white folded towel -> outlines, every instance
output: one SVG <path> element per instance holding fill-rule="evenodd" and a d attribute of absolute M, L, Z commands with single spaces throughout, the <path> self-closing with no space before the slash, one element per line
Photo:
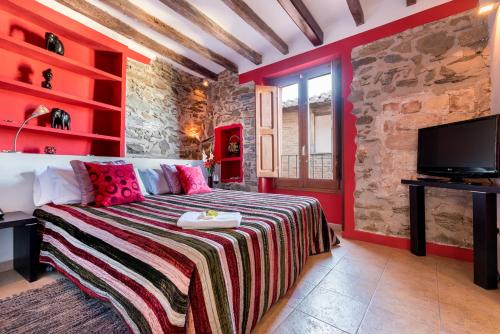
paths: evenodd
<path fill-rule="evenodd" d="M 177 226 L 181 227 L 184 229 L 217 229 L 232 228 L 239 227 L 242 219 L 241 213 L 237 212 L 219 212 L 218 217 L 208 218 L 202 218 L 205 214 L 202 212 L 186 212 L 178 219 Z"/>

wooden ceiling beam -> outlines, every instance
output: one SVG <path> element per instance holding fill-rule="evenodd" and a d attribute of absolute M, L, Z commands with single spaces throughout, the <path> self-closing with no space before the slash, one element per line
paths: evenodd
<path fill-rule="evenodd" d="M 184 0 L 158 0 L 176 12 L 183 17 L 213 36 L 226 45 L 231 48 L 250 61 L 255 64 L 258 65 L 262 63 L 262 55 L 252 49 L 247 45 L 229 33 L 190 3 Z"/>
<path fill-rule="evenodd" d="M 347 0 L 347 3 L 352 16 L 355 22 L 356 26 L 359 26 L 365 23 L 364 17 L 364 13 L 361 5 L 360 0 Z"/>
<path fill-rule="evenodd" d="M 179 54 L 165 46 L 158 43 L 127 24 L 109 14 L 103 10 L 91 4 L 84 0 L 55 0 L 59 3 L 73 10 L 114 31 L 121 35 L 134 41 L 185 67 L 210 79 L 217 80 L 217 74 L 199 64 L 184 56 Z"/>
<path fill-rule="evenodd" d="M 287 44 L 253 11 L 243 0 L 221 0 L 248 24 L 252 27 L 271 43 L 275 48 L 285 55 L 289 53 L 289 49 Z"/>
<path fill-rule="evenodd" d="M 157 32 L 187 48 L 196 52 L 210 60 L 222 66 L 228 70 L 237 73 L 238 69 L 236 64 L 188 37 L 169 25 L 127 0 L 99 0 L 103 3 L 123 13 L 127 16 L 147 26 Z"/>
<path fill-rule="evenodd" d="M 407 6 L 415 5 L 417 2 L 417 0 L 406 0 Z"/>
<path fill-rule="evenodd" d="M 323 32 L 319 25 L 305 5 L 302 0 L 277 0 L 283 8 L 298 27 L 311 42 L 315 46 L 323 44 Z"/>

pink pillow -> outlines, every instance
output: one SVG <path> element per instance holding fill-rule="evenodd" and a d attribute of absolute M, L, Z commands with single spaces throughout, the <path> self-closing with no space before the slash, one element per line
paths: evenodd
<path fill-rule="evenodd" d="M 81 205 L 85 206 L 95 201 L 95 192 L 94 187 L 89 177 L 87 169 L 84 162 L 79 160 L 71 160 L 70 164 L 75 174 L 78 184 L 80 188 L 81 196 Z M 101 162 L 93 162 L 91 163 L 101 164 L 122 165 L 127 163 L 123 160 L 117 160 L 119 161 Z"/>
<path fill-rule="evenodd" d="M 106 165 L 94 163 L 84 163 L 88 171 L 90 179 L 94 187 L 95 193 L 95 201 L 97 207 L 104 207 L 146 200 L 143 196 L 132 164 L 120 165 Z"/>
<path fill-rule="evenodd" d="M 199 166 L 195 167 L 191 167 L 180 165 L 175 165 L 178 172 L 181 185 L 184 192 L 189 195 L 194 194 L 208 193 L 212 191 L 208 186 L 206 182 L 201 169 Z"/>

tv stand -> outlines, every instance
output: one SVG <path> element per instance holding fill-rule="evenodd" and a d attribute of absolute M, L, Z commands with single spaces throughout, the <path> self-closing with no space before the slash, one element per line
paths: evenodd
<path fill-rule="evenodd" d="M 473 200 L 473 234 L 474 268 L 474 283 L 485 289 L 498 289 L 497 250 L 497 206 L 496 195 L 500 193 L 500 186 L 494 185 L 481 185 L 462 183 L 448 182 L 444 182 L 440 180 L 422 179 L 416 180 L 401 180 L 402 184 L 409 185 L 410 213 L 410 236 L 411 252 L 418 256 L 426 256 L 425 223 L 425 187 L 444 188 L 449 189 L 462 190 L 472 192 Z"/>
<path fill-rule="evenodd" d="M 446 183 L 454 183 L 471 185 L 475 185 L 479 186 L 482 185 L 481 183 L 477 182 L 470 182 L 466 181 L 462 178 L 452 178 L 448 179 L 434 178 L 422 178 L 420 177 L 416 179 L 419 181 L 439 182 Z"/>

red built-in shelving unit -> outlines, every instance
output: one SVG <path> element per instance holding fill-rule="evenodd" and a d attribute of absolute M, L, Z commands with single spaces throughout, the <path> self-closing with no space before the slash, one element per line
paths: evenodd
<path fill-rule="evenodd" d="M 242 124 L 232 124 L 225 126 L 217 127 L 215 130 L 215 137 L 214 152 L 216 159 L 220 160 L 221 168 L 221 182 L 227 183 L 228 182 L 243 182 L 243 149 Z M 239 140 L 239 144 L 240 150 L 239 155 L 233 155 L 228 151 L 228 147 L 231 140 L 235 140 L 235 139 Z"/>
<path fill-rule="evenodd" d="M 125 119 L 126 63 L 127 47 L 33 0 L 1 0 L 0 5 L 0 102 L 2 109 L 0 116 L 0 150 L 8 150 L 12 148 L 12 141 L 19 125 L 41 104 L 51 109 L 57 107 L 67 111 L 71 116 L 71 130 L 51 129 L 49 114 L 30 121 L 18 140 L 18 150 L 27 153 L 43 153 L 46 146 L 55 146 L 58 154 L 113 156 L 123 156 L 125 145 Z M 45 50 L 45 32 L 51 32 L 57 35 L 64 44 L 66 55 L 62 56 Z M 42 72 L 50 67 L 54 76 L 51 90 L 40 87 L 43 80 Z"/>

